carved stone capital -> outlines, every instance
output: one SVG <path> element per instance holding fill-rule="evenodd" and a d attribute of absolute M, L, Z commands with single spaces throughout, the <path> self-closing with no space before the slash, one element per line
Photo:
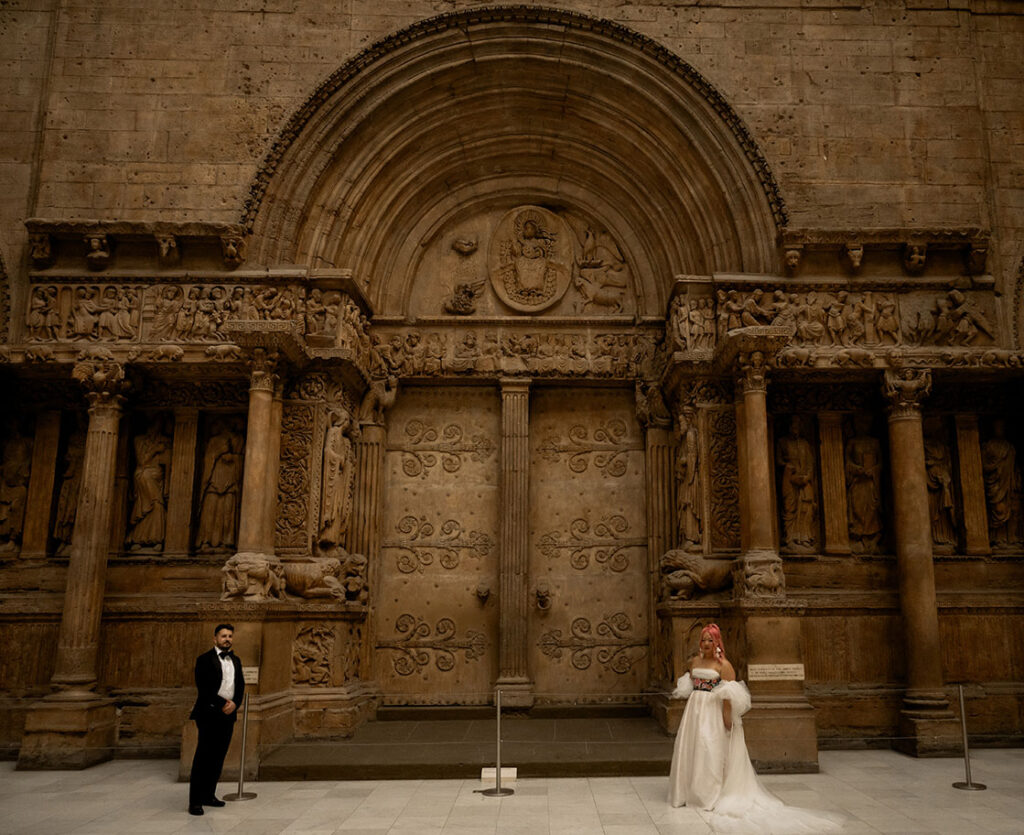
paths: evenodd
<path fill-rule="evenodd" d="M 279 354 L 275 351 L 271 351 L 261 348 L 254 348 L 251 354 L 249 363 L 250 369 L 250 390 L 266 391 L 272 394 L 276 391 L 280 380 L 278 372 L 279 366 Z"/>
<path fill-rule="evenodd" d="M 750 352 L 738 354 L 737 363 L 737 384 L 740 391 L 744 394 L 751 392 L 767 392 L 767 359 L 762 351 L 755 350 Z"/>
<path fill-rule="evenodd" d="M 906 417 L 914 415 L 919 416 L 922 402 L 931 391 L 932 377 L 930 369 L 902 368 L 885 370 L 884 393 L 889 403 L 890 417 Z"/>
<path fill-rule="evenodd" d="M 785 578 L 782 559 L 775 552 L 749 552 L 742 557 L 738 564 L 734 581 L 734 597 L 738 599 L 755 599 L 769 601 L 783 600 L 785 596 Z"/>
<path fill-rule="evenodd" d="M 793 328 L 775 325 L 759 325 L 730 330 L 719 343 L 715 358 L 716 364 L 722 372 L 736 374 L 743 391 L 763 391 L 766 384 L 766 375 L 768 367 L 778 353 L 788 344 L 794 333 Z"/>
<path fill-rule="evenodd" d="M 81 352 L 72 371 L 72 378 L 81 384 L 86 392 L 86 396 L 92 409 L 107 407 L 120 409 L 128 383 L 125 377 L 125 368 L 123 364 L 116 361 L 110 351 Z"/>
<path fill-rule="evenodd" d="M 670 428 L 672 424 L 672 417 L 666 404 L 659 384 L 638 380 L 635 385 L 635 402 L 637 418 L 644 428 Z"/>

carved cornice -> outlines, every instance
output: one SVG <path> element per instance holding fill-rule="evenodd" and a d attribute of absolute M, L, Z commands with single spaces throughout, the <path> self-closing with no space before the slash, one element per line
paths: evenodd
<path fill-rule="evenodd" d="M 279 354 L 295 365 L 300 366 L 304 364 L 306 359 L 306 347 L 297 322 L 293 320 L 239 320 L 225 321 L 224 332 L 230 341 L 244 348 L 261 349 L 268 353 Z"/>
<path fill-rule="evenodd" d="M 927 369 L 900 368 L 886 370 L 884 377 L 884 393 L 889 405 L 890 416 L 894 418 L 919 417 L 921 412 L 921 404 L 931 391 L 932 379 L 931 371 Z"/>

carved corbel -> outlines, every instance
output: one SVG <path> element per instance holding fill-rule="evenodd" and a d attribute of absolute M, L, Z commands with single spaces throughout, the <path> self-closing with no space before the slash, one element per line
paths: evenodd
<path fill-rule="evenodd" d="M 86 262 L 88 269 L 98 271 L 104 270 L 110 263 L 110 243 L 106 234 L 98 232 L 86 233 L 83 239 L 86 247 Z"/>
<path fill-rule="evenodd" d="M 784 254 L 784 267 L 787 275 L 792 276 L 798 272 L 802 262 L 803 250 L 803 245 L 792 244 L 786 247 Z"/>
<path fill-rule="evenodd" d="M 53 261 L 53 252 L 52 239 L 50 235 L 46 233 L 34 233 L 29 236 L 29 250 L 34 269 L 45 269 L 51 265 Z"/>
<path fill-rule="evenodd" d="M 908 368 L 886 369 L 884 381 L 884 393 L 888 401 L 890 414 L 895 417 L 919 415 L 922 403 L 931 391 L 932 377 L 930 369 Z"/>
<path fill-rule="evenodd" d="M 225 266 L 230 269 L 238 268 L 245 260 L 245 237 L 235 234 L 221 235 L 222 256 Z"/>
<path fill-rule="evenodd" d="M 176 236 L 171 234 L 159 234 L 155 236 L 158 249 L 158 258 L 161 265 L 166 266 L 171 266 L 179 262 L 180 258 L 180 251 L 178 247 L 178 241 Z"/>
<path fill-rule="evenodd" d="M 922 241 L 909 241 L 904 245 L 903 262 L 904 269 L 910 274 L 915 275 L 922 273 L 925 269 L 927 257 L 927 244 Z"/>
<path fill-rule="evenodd" d="M 862 266 L 864 251 L 864 246 L 860 241 L 854 240 L 850 240 L 844 246 L 842 256 L 843 263 L 848 272 L 854 275 L 859 274 Z"/>
<path fill-rule="evenodd" d="M 393 406 L 397 396 L 398 382 L 397 377 L 393 376 L 373 380 L 362 398 L 358 413 L 358 425 L 370 424 L 383 425 L 385 413 Z"/>
<path fill-rule="evenodd" d="M 658 384 L 642 380 L 637 380 L 635 386 L 635 407 L 638 420 L 644 428 L 672 428 L 672 416 L 665 403 L 662 391 Z"/>
<path fill-rule="evenodd" d="M 975 242 L 968 247 L 965 252 L 965 259 L 967 271 L 971 275 L 983 275 L 986 270 L 988 250 L 988 244 Z"/>

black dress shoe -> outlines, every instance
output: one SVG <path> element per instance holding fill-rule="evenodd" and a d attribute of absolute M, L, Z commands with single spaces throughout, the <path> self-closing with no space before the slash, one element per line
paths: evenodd
<path fill-rule="evenodd" d="M 225 801 L 220 800 L 215 797 L 211 797 L 203 802 L 203 806 L 218 807 L 223 807 L 226 805 Z"/>
<path fill-rule="evenodd" d="M 193 805 L 188 808 L 189 814 L 198 816 L 204 814 L 204 811 L 201 805 Z"/>

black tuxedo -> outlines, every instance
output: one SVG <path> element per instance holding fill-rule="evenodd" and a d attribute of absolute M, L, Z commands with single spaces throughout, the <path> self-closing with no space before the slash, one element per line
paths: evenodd
<path fill-rule="evenodd" d="M 214 648 L 198 656 L 195 667 L 197 698 L 189 717 L 197 723 L 198 740 L 191 772 L 189 806 L 199 806 L 214 797 L 237 717 L 237 709 L 228 715 L 222 711 L 226 699 L 218 695 L 222 682 L 222 669 L 218 650 Z M 241 661 L 237 656 L 230 655 L 234 670 L 234 702 L 236 706 L 241 706 L 245 687 Z"/>

